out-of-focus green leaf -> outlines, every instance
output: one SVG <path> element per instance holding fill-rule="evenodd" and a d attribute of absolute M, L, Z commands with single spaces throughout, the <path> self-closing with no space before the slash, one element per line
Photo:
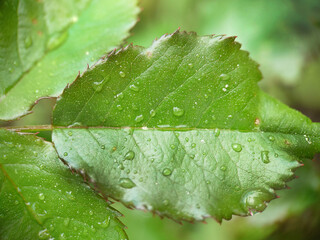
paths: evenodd
<path fill-rule="evenodd" d="M 36 100 L 42 97 L 58 96 L 68 83 L 72 82 L 76 77 L 78 71 L 95 62 L 108 51 L 120 44 L 122 40 L 128 36 L 128 31 L 135 23 L 138 10 L 135 0 L 95 0 L 69 1 L 61 0 L 57 1 L 5 0 L 0 3 L 0 111 L 0 119 L 7 120 L 13 119 L 27 113 Z"/>
<path fill-rule="evenodd" d="M 286 182 L 294 177 L 293 170 L 300 165 L 297 160 L 311 159 L 320 149 L 319 124 L 313 123 L 306 117 L 282 104 L 261 92 L 257 85 L 261 77 L 257 64 L 250 59 L 247 52 L 240 50 L 240 44 L 229 38 L 218 36 L 210 36 L 198 37 L 195 33 L 175 32 L 174 34 L 162 37 L 147 48 L 129 46 L 112 55 L 85 73 L 63 92 L 54 111 L 54 125 L 53 140 L 60 156 L 66 160 L 72 167 L 85 172 L 95 181 L 97 186 L 105 194 L 137 208 L 146 209 L 179 220 L 199 220 L 212 216 L 218 220 L 231 218 L 232 214 L 245 215 L 264 210 L 266 203 L 275 197 L 274 190 L 285 187 Z"/>
<path fill-rule="evenodd" d="M 299 75 L 304 63 L 306 53 L 315 51 L 315 45 L 319 44 L 320 2 L 317 0 L 286 0 L 280 1 L 274 0 L 260 1 L 244 0 L 240 1 L 236 0 L 196 0 L 175 0 L 177 1 L 165 0 L 160 1 L 154 0 L 142 0 L 142 6 L 146 11 L 142 12 L 141 20 L 134 29 L 134 34 L 129 40 L 141 45 L 147 46 L 151 43 L 155 36 L 160 36 L 165 33 L 170 32 L 179 26 L 185 29 L 190 29 L 201 34 L 208 34 L 213 33 L 232 35 L 238 36 L 238 40 L 243 43 L 243 48 L 251 53 L 252 57 L 260 63 L 263 74 L 268 81 L 262 81 L 265 84 L 276 79 L 281 79 L 281 82 L 288 83 L 293 83 Z"/>
<path fill-rule="evenodd" d="M 59 160 L 55 150 L 51 143 L 46 142 L 32 135 L 24 135 L 4 130 L 0 130 L 0 233 L 1 239 L 104 239 L 125 239 L 126 235 L 123 229 L 123 224 L 116 218 L 120 215 L 113 208 L 109 207 L 105 200 L 98 196 L 87 186 L 83 184 L 80 176 L 74 176 L 64 164 Z"/>

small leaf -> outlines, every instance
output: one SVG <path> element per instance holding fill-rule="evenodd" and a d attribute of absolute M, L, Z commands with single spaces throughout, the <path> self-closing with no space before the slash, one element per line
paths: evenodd
<path fill-rule="evenodd" d="M 51 143 L 46 142 L 32 135 L 22 135 L 4 130 L 0 130 L 0 233 L 1 239 L 84 239 L 125 239 L 126 235 L 123 229 L 123 224 L 116 218 L 120 215 L 113 208 L 109 207 L 105 200 L 98 196 L 87 186 L 82 183 L 79 176 L 72 175 L 68 168 L 59 160 L 55 151 Z"/>
<path fill-rule="evenodd" d="M 29 109 L 38 98 L 58 96 L 67 84 L 72 82 L 76 77 L 78 71 L 83 70 L 87 65 L 96 62 L 106 52 L 120 44 L 122 40 L 128 36 L 128 30 L 134 25 L 138 11 L 135 0 L 124 0 L 118 1 L 106 0 L 62 1 L 17 1 L 5 0 L 0 3 L 0 26 L 1 30 L 0 41 L 0 119 L 7 120 L 13 119 L 28 113 Z"/>
<path fill-rule="evenodd" d="M 86 72 L 67 88 L 59 99 L 54 112 L 54 123 L 53 140 L 59 155 L 75 169 L 83 169 L 96 183 L 98 188 L 106 195 L 121 201 L 127 205 L 142 209 L 146 209 L 177 220 L 199 220 L 212 216 L 218 220 L 229 219 L 235 214 L 243 216 L 263 211 L 269 201 L 276 197 L 275 190 L 285 188 L 286 182 L 295 177 L 293 171 L 301 165 L 298 160 L 310 159 L 320 148 L 320 126 L 298 112 L 289 108 L 261 92 L 256 83 L 262 78 L 256 63 L 249 58 L 247 52 L 240 50 L 240 44 L 234 41 L 234 37 L 210 36 L 198 37 L 195 33 L 176 32 L 157 39 L 149 49 L 130 46 L 113 54 Z M 102 87 L 97 90 L 95 86 L 97 81 Z"/>

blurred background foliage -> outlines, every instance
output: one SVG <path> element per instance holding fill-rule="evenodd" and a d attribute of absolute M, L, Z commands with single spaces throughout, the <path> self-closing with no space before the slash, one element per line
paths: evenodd
<path fill-rule="evenodd" d="M 294 108 L 298 109 L 315 121 L 320 121 L 320 0 L 314 0 L 144 0 L 140 0 L 141 12 L 139 21 L 132 31 L 132 35 L 126 42 L 148 47 L 155 38 L 167 33 L 172 33 L 179 27 L 183 30 L 196 32 L 200 35 L 211 34 L 225 34 L 231 36 L 238 36 L 237 40 L 242 44 L 242 48 L 249 51 L 253 59 L 260 63 L 264 78 L 259 85 L 267 92 Z M 180 239 L 191 240 L 195 239 L 207 240 L 215 239 L 219 240 L 246 239 L 320 239 L 320 158 L 316 156 L 314 161 L 305 163 L 305 166 L 295 172 L 300 178 L 289 183 L 290 190 L 278 191 L 280 198 L 271 202 L 265 211 L 252 217 L 243 218 L 235 217 L 230 221 L 225 221 L 220 225 L 212 219 L 207 219 L 207 224 L 197 223 L 193 224 L 189 223 L 178 224 L 168 219 L 162 219 L 149 213 L 130 210 L 117 203 L 113 205 L 126 216 L 121 219 L 128 227 L 127 231 L 131 240 L 176 240 Z M 16 126 L 50 124 L 52 109 L 55 103 L 55 99 L 43 99 L 33 109 L 34 113 L 13 122 L 0 124 Z M 44 132 L 43 136 L 50 141 L 50 133 Z"/>

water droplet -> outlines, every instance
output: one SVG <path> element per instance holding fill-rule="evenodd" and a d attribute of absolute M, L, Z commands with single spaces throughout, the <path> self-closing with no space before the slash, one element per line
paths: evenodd
<path fill-rule="evenodd" d="M 136 184 L 129 178 L 121 178 L 120 181 L 120 186 L 124 188 L 130 189 L 136 186 Z"/>
<path fill-rule="evenodd" d="M 65 151 L 63 155 L 65 156 L 68 156 L 68 153 L 66 152 Z"/>
<path fill-rule="evenodd" d="M 166 176 L 170 176 L 172 174 L 172 170 L 168 168 L 165 168 L 162 172 L 163 175 Z"/>
<path fill-rule="evenodd" d="M 15 200 L 15 205 L 18 205 L 19 203 L 19 201 L 17 200 Z"/>
<path fill-rule="evenodd" d="M 153 110 L 150 110 L 150 116 L 153 117 L 157 114 L 156 113 L 155 110 L 151 109 Z"/>
<path fill-rule="evenodd" d="M 65 226 L 68 226 L 70 222 L 70 219 L 69 218 L 65 218 L 63 222 Z"/>
<path fill-rule="evenodd" d="M 175 149 L 177 147 L 173 144 L 171 144 L 170 147 L 171 149 Z"/>
<path fill-rule="evenodd" d="M 124 78 L 126 75 L 123 71 L 120 71 L 119 73 L 120 77 Z"/>
<path fill-rule="evenodd" d="M 143 115 L 138 115 L 137 117 L 136 115 L 135 122 L 139 123 L 139 122 L 143 121 L 144 118 Z"/>
<path fill-rule="evenodd" d="M 103 228 L 107 228 L 109 226 L 110 222 L 110 216 L 102 222 L 99 223 L 99 225 Z"/>
<path fill-rule="evenodd" d="M 247 142 L 252 142 L 252 140 L 253 139 L 249 138 L 248 137 Z"/>
<path fill-rule="evenodd" d="M 266 163 L 270 163 L 269 155 L 269 151 L 262 151 L 261 154 L 261 158 L 262 162 L 268 164 Z"/>
<path fill-rule="evenodd" d="M 133 91 L 138 92 L 139 91 L 139 87 L 138 87 L 133 84 L 132 85 L 131 84 L 129 88 Z"/>
<path fill-rule="evenodd" d="M 43 201 L 45 198 L 44 194 L 43 193 L 39 193 L 38 198 L 39 196 L 39 199 Z"/>
<path fill-rule="evenodd" d="M 131 150 L 129 151 L 125 154 L 125 160 L 133 160 L 135 156 L 135 153 Z"/>
<path fill-rule="evenodd" d="M 75 198 L 72 193 L 72 191 L 67 191 L 66 194 L 67 194 L 67 198 L 71 200 L 75 200 Z"/>
<path fill-rule="evenodd" d="M 225 81 L 230 79 L 230 76 L 227 74 L 222 74 L 218 77 L 222 80 Z"/>
<path fill-rule="evenodd" d="M 279 155 L 276 153 L 273 155 L 277 158 Z"/>
<path fill-rule="evenodd" d="M 205 99 L 208 99 L 208 95 L 206 94 L 204 94 Z"/>
<path fill-rule="evenodd" d="M 73 134 L 70 130 L 68 133 L 69 136 L 72 136 Z"/>
<path fill-rule="evenodd" d="M 219 137 L 220 133 L 220 129 L 215 129 L 214 134 L 215 132 L 215 137 Z"/>
<path fill-rule="evenodd" d="M 275 140 L 274 136 L 269 136 L 268 139 L 273 142 L 274 140 L 275 142 Z"/>
<path fill-rule="evenodd" d="M 10 66 L 10 68 L 8 68 L 8 70 L 11 74 L 13 71 L 13 70 Z"/>
<path fill-rule="evenodd" d="M 173 107 L 173 114 L 178 117 L 182 116 L 184 114 L 184 110 L 178 107 Z"/>
<path fill-rule="evenodd" d="M 187 136 L 185 139 L 186 142 L 189 142 L 189 138 Z"/>
<path fill-rule="evenodd" d="M 101 82 L 93 82 L 92 89 L 93 87 L 94 91 L 99 92 L 101 91 L 104 84 L 103 85 L 104 81 L 104 80 L 99 81 Z"/>
<path fill-rule="evenodd" d="M 117 105 L 117 109 L 120 111 L 124 109 L 123 108 L 121 105 Z"/>
<path fill-rule="evenodd" d="M 104 150 L 105 149 L 105 145 L 101 145 L 101 149 Z"/>
<path fill-rule="evenodd" d="M 50 235 L 47 229 L 46 229 L 39 231 L 38 235 L 39 239 L 47 239 L 51 236 Z"/>
<path fill-rule="evenodd" d="M 123 99 L 124 97 L 123 93 L 121 92 L 117 94 L 116 97 L 116 98 Z"/>
<path fill-rule="evenodd" d="M 227 90 L 226 88 L 222 88 L 222 89 L 225 93 Z"/>
<path fill-rule="evenodd" d="M 169 202 L 166 198 L 164 201 L 163 199 L 163 204 L 166 206 L 168 206 Z"/>
<path fill-rule="evenodd" d="M 305 139 L 306 140 L 308 144 L 312 144 L 312 142 L 311 138 L 306 135 L 304 135 Z"/>
<path fill-rule="evenodd" d="M 189 68 L 193 68 L 193 64 L 191 63 L 189 63 L 188 66 Z"/>
<path fill-rule="evenodd" d="M 268 201 L 272 199 L 273 198 L 273 194 L 266 192 L 265 192 L 258 190 L 254 190 L 252 191 L 248 191 L 242 195 L 241 202 L 240 202 L 244 210 L 248 211 L 252 213 L 256 212 L 256 211 L 260 212 L 264 210 L 266 208 L 266 204 L 265 201 Z"/>
<path fill-rule="evenodd" d="M 232 145 L 232 149 L 237 152 L 241 152 L 242 150 L 242 146 L 240 144 L 236 143 L 235 143 L 233 144 Z"/>
<path fill-rule="evenodd" d="M 63 31 L 58 33 L 57 33 L 50 37 L 50 38 L 47 43 L 47 50 L 50 51 L 57 48 L 58 47 L 64 42 L 65 42 L 68 36 L 68 31 Z"/>
<path fill-rule="evenodd" d="M 194 144 L 193 142 L 191 145 L 192 148 L 195 148 L 196 146 L 195 142 Z"/>
<path fill-rule="evenodd" d="M 223 165 L 223 166 L 220 167 L 221 172 L 222 171 L 226 171 L 227 167 Z"/>
<path fill-rule="evenodd" d="M 61 233 L 59 237 L 59 240 L 65 240 L 66 238 L 66 237 L 64 233 Z"/>
<path fill-rule="evenodd" d="M 24 41 L 25 48 L 28 48 L 32 46 L 33 40 L 32 42 L 32 37 L 31 36 L 27 36 Z"/>

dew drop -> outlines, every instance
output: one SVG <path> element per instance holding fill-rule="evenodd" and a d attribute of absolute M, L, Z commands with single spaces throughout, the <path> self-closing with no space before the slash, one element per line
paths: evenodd
<path fill-rule="evenodd" d="M 273 142 L 274 140 L 275 142 L 275 140 L 274 136 L 269 136 L 268 139 Z"/>
<path fill-rule="evenodd" d="M 69 136 L 72 136 L 73 134 L 70 130 L 68 133 Z"/>
<path fill-rule="evenodd" d="M 173 144 L 171 144 L 170 147 L 171 149 L 175 149 L 177 147 Z"/>
<path fill-rule="evenodd" d="M 120 181 L 120 186 L 127 189 L 130 189 L 136 186 L 136 184 L 129 178 L 121 178 Z"/>
<path fill-rule="evenodd" d="M 24 42 L 25 48 L 27 48 L 31 47 L 33 42 L 31 36 L 29 36 L 25 38 Z"/>
<path fill-rule="evenodd" d="M 120 71 L 119 73 L 120 77 L 124 78 L 126 75 L 123 71 Z"/>
<path fill-rule="evenodd" d="M 65 226 L 68 226 L 70 222 L 70 219 L 69 218 L 65 218 L 63 222 Z"/>
<path fill-rule="evenodd" d="M 172 174 L 172 170 L 168 168 L 165 168 L 165 170 L 164 168 L 162 172 L 163 176 L 170 176 Z"/>
<path fill-rule="evenodd" d="M 232 149 L 236 152 L 241 152 L 242 150 L 242 146 L 241 145 L 237 143 L 233 143 L 232 145 Z"/>
<path fill-rule="evenodd" d="M 143 115 L 138 115 L 137 117 L 136 115 L 135 122 L 139 123 L 139 122 L 143 121 L 144 118 Z"/>
<path fill-rule="evenodd" d="M 139 91 L 139 87 L 138 87 L 133 84 L 132 85 L 131 84 L 129 88 L 132 90 L 132 91 L 137 92 Z"/>
<path fill-rule="evenodd" d="M 226 165 L 225 167 L 224 165 L 220 167 L 221 172 L 222 171 L 226 171 L 227 167 L 226 169 Z"/>
<path fill-rule="evenodd" d="M 104 150 L 105 149 L 105 145 L 101 145 L 101 149 Z"/>
<path fill-rule="evenodd" d="M 193 68 L 193 64 L 191 63 L 189 63 L 188 66 L 189 68 Z"/>
<path fill-rule="evenodd" d="M 153 110 L 150 110 L 150 116 L 153 117 L 157 114 L 156 113 L 155 110 L 151 109 Z"/>
<path fill-rule="evenodd" d="M 15 200 L 15 205 L 18 205 L 19 203 L 19 201 L 17 200 Z"/>
<path fill-rule="evenodd" d="M 120 111 L 124 109 L 123 108 L 121 105 L 117 105 L 117 109 Z"/>
<path fill-rule="evenodd" d="M 63 155 L 65 156 L 68 156 L 68 153 L 66 152 L 65 151 Z"/>
<path fill-rule="evenodd" d="M 67 191 L 66 194 L 67 194 L 67 198 L 71 200 L 75 200 L 75 198 L 72 193 L 72 191 Z"/>
<path fill-rule="evenodd" d="M 168 206 L 169 205 L 169 201 L 166 199 L 164 200 L 163 201 L 163 205 Z"/>
<path fill-rule="evenodd" d="M 46 229 L 39 231 L 38 235 L 39 239 L 47 239 L 51 236 L 50 235 L 47 229 Z"/>
<path fill-rule="evenodd" d="M 269 163 L 270 163 L 269 155 L 269 151 L 262 151 L 261 154 L 261 158 L 262 162 L 266 164 Z"/>
<path fill-rule="evenodd" d="M 189 142 L 189 138 L 187 136 L 185 139 L 186 142 Z"/>
<path fill-rule="evenodd" d="M 99 81 L 101 82 L 93 82 L 93 83 L 92 87 L 94 91 L 99 92 L 102 90 L 104 80 Z"/>
<path fill-rule="evenodd" d="M 45 198 L 44 194 L 43 193 L 39 193 L 38 198 L 39 196 L 39 199 L 43 201 Z"/>
<path fill-rule="evenodd" d="M 178 107 L 173 107 L 173 114 L 178 117 L 182 116 L 184 114 L 184 110 Z"/>
<path fill-rule="evenodd" d="M 272 194 L 267 192 L 263 192 L 259 190 L 255 190 L 251 191 L 247 191 L 247 192 L 243 194 L 240 204 L 241 204 L 244 210 L 252 212 L 259 212 L 263 211 L 266 207 L 266 205 L 265 201 L 271 200 L 273 197 L 273 195 Z"/>
<path fill-rule="evenodd" d="M 219 137 L 220 135 L 220 129 L 215 129 L 214 134 L 215 132 L 215 137 Z"/>
<path fill-rule="evenodd" d="M 195 148 L 196 146 L 195 142 L 194 144 L 193 142 L 191 145 L 192 148 Z"/>
<path fill-rule="evenodd" d="M 222 74 L 218 77 L 222 80 L 225 81 L 230 79 L 230 76 L 227 74 Z"/>
<path fill-rule="evenodd" d="M 276 153 L 273 155 L 277 158 L 279 155 Z"/>
<path fill-rule="evenodd" d="M 57 48 L 58 47 L 63 43 L 65 42 L 68 36 L 68 31 L 64 31 L 61 33 L 54 34 L 48 41 L 47 44 L 47 50 L 50 51 Z"/>
<path fill-rule="evenodd" d="M 135 153 L 131 150 L 129 151 L 125 154 L 125 160 L 133 160 L 135 156 Z"/>
<path fill-rule="evenodd" d="M 110 216 L 102 222 L 99 223 L 99 225 L 103 228 L 107 228 L 110 224 Z"/>

